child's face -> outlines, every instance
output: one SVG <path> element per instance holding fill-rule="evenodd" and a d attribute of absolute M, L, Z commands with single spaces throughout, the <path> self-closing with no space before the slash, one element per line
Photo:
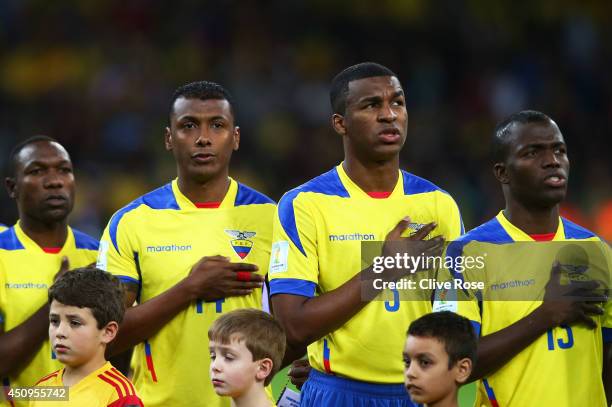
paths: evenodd
<path fill-rule="evenodd" d="M 447 399 L 452 400 L 460 383 L 467 379 L 458 374 L 458 366 L 453 366 L 450 370 L 448 366 L 449 358 L 443 343 L 435 338 L 408 336 L 405 345 L 403 354 L 405 366 L 404 372 L 406 389 L 415 403 L 432 403 Z"/>
<path fill-rule="evenodd" d="M 211 360 L 210 371 L 211 380 L 217 394 L 222 396 L 237 397 L 244 395 L 256 382 L 261 382 L 263 387 L 263 382 L 270 372 L 266 367 L 270 359 L 266 359 L 254 361 L 251 353 L 246 346 L 244 340 L 232 336 L 229 344 L 224 344 L 210 340 L 209 347 Z"/>
<path fill-rule="evenodd" d="M 54 300 L 50 307 L 50 316 L 49 335 L 52 347 L 59 361 L 64 364 L 71 367 L 83 365 L 98 356 L 104 357 L 105 345 L 115 337 L 114 333 L 109 333 L 108 326 L 102 329 L 98 329 L 97 322 L 90 309 L 65 305 Z M 117 324 L 113 322 L 109 324 Z"/>

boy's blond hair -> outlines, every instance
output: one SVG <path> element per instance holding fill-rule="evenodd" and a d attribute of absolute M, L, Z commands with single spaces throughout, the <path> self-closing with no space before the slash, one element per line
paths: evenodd
<path fill-rule="evenodd" d="M 208 332 L 209 339 L 223 344 L 229 344 L 232 339 L 240 341 L 244 341 L 247 348 L 251 353 L 254 361 L 269 358 L 273 361 L 273 365 L 270 375 L 264 380 L 264 385 L 268 385 L 275 374 L 279 369 L 285 353 L 286 345 L 286 339 L 284 331 L 279 322 L 272 316 L 260 310 L 254 309 L 239 309 L 223 315 L 213 323 Z"/>

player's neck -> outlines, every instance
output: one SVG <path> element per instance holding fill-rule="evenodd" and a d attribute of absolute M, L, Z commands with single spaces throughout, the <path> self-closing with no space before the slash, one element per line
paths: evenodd
<path fill-rule="evenodd" d="M 271 407 L 273 406 L 266 393 L 262 384 L 260 383 L 253 383 L 249 390 L 240 396 L 232 399 L 232 407 Z"/>
<path fill-rule="evenodd" d="M 540 208 L 536 209 L 527 207 L 516 201 L 508 201 L 503 215 L 515 226 L 519 229 L 528 234 L 541 234 L 554 233 L 558 230 L 559 214 L 559 207 L 556 205 L 550 208 Z"/>
<path fill-rule="evenodd" d="M 178 176 L 178 187 L 182 194 L 186 196 L 192 203 L 217 202 L 222 202 L 229 188 L 230 181 L 227 173 L 224 173 L 219 176 L 216 176 L 204 181 L 199 181 Z"/>
<path fill-rule="evenodd" d="M 399 156 L 391 160 L 382 162 L 366 162 L 346 154 L 343 164 L 344 170 L 351 180 L 365 192 L 390 192 L 394 190 L 399 176 Z"/>
<path fill-rule="evenodd" d="M 40 247 L 63 247 L 68 235 L 67 220 L 57 222 L 45 223 L 25 216 L 19 219 L 19 224 L 24 233 Z"/>
<path fill-rule="evenodd" d="M 107 363 L 104 357 L 104 352 L 101 352 L 87 362 L 81 365 L 77 366 L 70 366 L 66 365 L 62 379 L 64 386 L 72 387 L 88 376 L 93 372 L 99 369 Z"/>

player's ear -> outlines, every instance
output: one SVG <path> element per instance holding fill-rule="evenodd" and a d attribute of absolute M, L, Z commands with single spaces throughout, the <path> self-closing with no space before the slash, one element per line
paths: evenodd
<path fill-rule="evenodd" d="M 101 339 L 103 343 L 107 344 L 111 342 L 116 336 L 118 331 L 118 323 L 115 321 L 110 321 L 106 326 L 102 328 L 102 332 Z"/>
<path fill-rule="evenodd" d="M 16 182 L 15 178 L 10 177 L 6 177 L 5 180 L 5 186 L 7 190 L 9 197 L 13 199 L 16 199 L 17 195 L 16 188 Z"/>
<path fill-rule="evenodd" d="M 270 375 L 272 371 L 273 365 L 273 361 L 269 358 L 265 358 L 257 361 L 258 364 L 256 374 L 256 379 L 263 382 Z"/>
<path fill-rule="evenodd" d="M 239 149 L 240 137 L 240 128 L 239 126 L 235 126 L 233 132 L 233 150 L 236 151 Z"/>
<path fill-rule="evenodd" d="M 344 116 L 340 115 L 341 114 L 334 113 L 331 118 L 331 122 L 332 126 L 337 133 L 343 136 L 346 135 L 345 119 Z"/>
<path fill-rule="evenodd" d="M 169 127 L 166 127 L 165 130 L 164 139 L 165 147 L 167 151 L 172 151 L 173 147 L 172 146 L 172 135 L 171 131 Z"/>
<path fill-rule="evenodd" d="M 494 164 L 493 168 L 493 172 L 495 177 L 500 183 L 504 184 L 508 184 L 509 182 L 507 171 L 507 167 L 506 167 L 505 163 L 498 162 Z"/>
<path fill-rule="evenodd" d="M 466 382 L 470 376 L 472 372 L 472 368 L 473 368 L 471 359 L 465 358 L 458 361 L 455 366 L 456 373 L 455 374 L 455 381 L 460 384 L 462 384 Z"/>

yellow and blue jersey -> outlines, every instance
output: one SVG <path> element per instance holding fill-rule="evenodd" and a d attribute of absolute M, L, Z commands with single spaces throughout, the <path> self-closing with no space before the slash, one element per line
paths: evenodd
<path fill-rule="evenodd" d="M 5 225 L 0 223 L 0 232 L 1 232 L 7 229 L 8 227 Z"/>
<path fill-rule="evenodd" d="M 71 268 L 83 267 L 95 262 L 98 248 L 97 240 L 75 229 L 68 227 L 68 236 L 62 248 L 45 251 L 26 235 L 18 223 L 0 234 L 0 323 L 6 333 L 21 324 L 26 320 L 48 301 L 48 290 L 60 268 L 62 257 L 67 256 Z M 2 378 L 2 383 L 5 390 L 17 386 L 32 386 L 42 375 L 47 374 L 61 367 L 52 351 L 50 342 L 46 340 L 21 372 L 15 376 Z M 9 406 L 8 401 L 3 401 L 0 395 L 0 406 Z M 16 406 L 24 405 L 19 402 L 15 401 Z"/>
<path fill-rule="evenodd" d="M 384 241 L 387 234 L 403 217 L 410 216 L 413 227 L 437 221 L 437 226 L 431 235 L 440 235 L 448 240 L 457 238 L 462 232 L 463 226 L 457 205 L 448 194 L 430 182 L 404 171 L 399 171 L 397 185 L 386 199 L 373 198 L 357 186 L 348 176 L 341 164 L 328 172 L 285 194 L 279 203 L 275 219 L 273 244 L 269 270 L 270 294 L 287 294 L 311 297 L 324 294 L 338 288 L 361 271 L 361 241 Z M 406 331 L 411 321 L 433 310 L 430 301 L 400 301 L 399 297 L 386 301 L 372 301 L 341 327 L 308 346 L 309 362 L 315 369 L 356 380 L 378 383 L 403 383 L 403 364 L 401 356 Z"/>
<path fill-rule="evenodd" d="M 586 244 L 598 253 L 601 261 L 599 269 L 603 271 L 609 288 L 610 254 L 609 247 L 591 232 L 563 218 L 559 218 L 559 225 L 551 243 L 535 243 L 533 238 L 515 226 L 500 212 L 495 218 L 469 232 L 448 246 L 447 255 L 454 258 L 458 256 L 473 257 L 486 253 L 484 267 L 479 270 L 466 270 L 454 276 L 464 280 L 484 282 L 488 290 L 463 301 L 435 303 L 434 308 L 452 310 L 470 319 L 481 336 L 489 335 L 505 328 L 526 317 L 542 304 L 541 296 L 549 279 L 556 252 L 558 256 L 562 249 L 572 246 L 561 242 L 594 242 Z M 514 407 L 545 406 L 565 407 L 578 406 L 607 406 L 602 380 L 603 342 L 612 342 L 612 307 L 609 301 L 604 308 L 604 315 L 593 317 L 598 329 L 590 329 L 583 325 L 560 326 L 550 330 L 524 349 L 501 368 L 482 380 L 479 385 L 480 405 Z"/>
<path fill-rule="evenodd" d="M 186 277 L 192 268 L 202 257 L 220 255 L 231 258 L 231 262 L 245 262 L 257 264 L 260 274 L 265 274 L 269 261 L 275 203 L 264 195 L 233 180 L 222 202 L 215 208 L 199 208 L 180 192 L 176 180 L 137 199 L 120 210 L 112 217 L 102 237 L 98 262 L 98 266 L 116 275 L 123 281 L 138 284 L 138 303 L 142 304 L 168 290 Z M 154 335 L 135 347 L 132 362 L 134 370 L 133 382 L 146 406 L 229 406 L 230 399 L 217 396 L 209 378 L 208 330 L 213 321 L 223 313 L 240 308 L 262 308 L 262 290 L 255 290 L 251 295 L 225 298 L 214 302 L 197 301 L 179 313 Z"/>

